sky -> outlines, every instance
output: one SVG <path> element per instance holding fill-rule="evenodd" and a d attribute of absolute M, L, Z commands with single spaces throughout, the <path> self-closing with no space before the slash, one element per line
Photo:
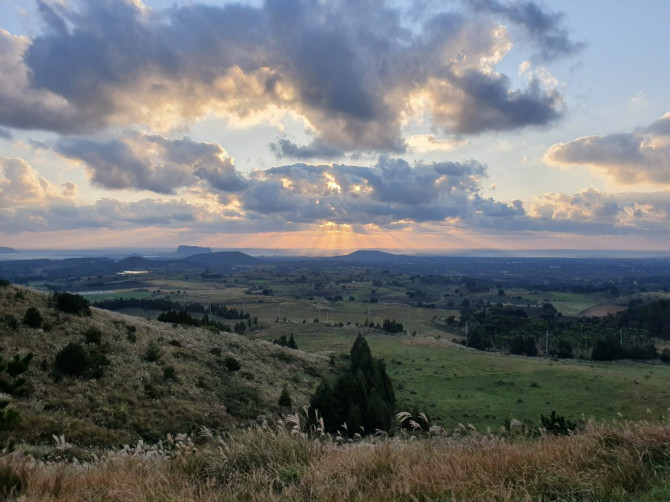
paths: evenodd
<path fill-rule="evenodd" d="M 608 250 L 664 252 L 670 250 L 670 55 L 670 2 L 659 0 L 626 1 L 412 0 L 274 0 L 239 3 L 209 0 L 0 0 L 0 245 L 21 249 L 167 247 L 186 244 L 225 248 L 284 249 L 319 254 L 374 248 L 407 252 L 452 253 L 470 249 L 515 250 Z"/>

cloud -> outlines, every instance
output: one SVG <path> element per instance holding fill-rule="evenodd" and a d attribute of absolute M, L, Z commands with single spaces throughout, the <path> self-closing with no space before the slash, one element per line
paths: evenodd
<path fill-rule="evenodd" d="M 12 134 L 10 130 L 6 128 L 0 126 L 0 138 L 8 139 L 12 139 Z"/>
<path fill-rule="evenodd" d="M 527 35 L 533 43 L 537 51 L 536 57 L 546 61 L 572 55 L 582 50 L 587 45 L 582 42 L 576 42 L 572 40 L 568 31 L 562 24 L 563 14 L 544 10 L 538 3 L 531 1 L 520 1 L 503 3 L 496 0 L 470 0 L 471 7 L 478 12 L 487 12 L 501 16 L 524 29 Z"/>
<path fill-rule="evenodd" d="M 335 158 L 343 156 L 344 152 L 340 149 L 333 147 L 326 142 L 320 139 L 315 139 L 308 145 L 300 146 L 285 138 L 281 138 L 270 145 L 272 152 L 279 158 L 310 159 L 316 158 L 327 159 Z"/>
<path fill-rule="evenodd" d="M 445 152 L 454 150 L 466 144 L 467 140 L 461 138 L 459 139 L 454 138 L 438 139 L 434 134 L 418 134 L 410 136 L 407 140 L 408 149 L 413 152 L 421 153 L 430 152 Z"/>
<path fill-rule="evenodd" d="M 460 107 L 440 107 L 433 112 L 435 124 L 442 126 L 446 131 L 452 130 L 464 134 L 475 134 L 485 131 L 495 131 L 512 130 L 531 125 L 538 126 L 546 125 L 561 117 L 564 107 L 564 102 L 561 95 L 556 89 L 546 90 L 538 79 L 534 79 L 525 91 L 514 91 L 510 89 L 508 78 L 502 75 L 489 75 L 473 70 L 468 70 L 465 74 L 453 79 L 456 83 L 456 94 L 461 97 Z M 445 89 L 435 90 L 435 99 L 440 103 L 449 101 L 448 97 L 444 95 Z"/>
<path fill-rule="evenodd" d="M 149 229 L 179 232 L 186 229 L 193 235 L 301 231 L 328 227 L 371 228 L 383 231 L 436 232 L 448 229 L 502 236 L 518 232 L 520 237 L 561 233 L 586 236 L 611 235 L 642 235 L 670 236 L 670 192 L 608 194 L 591 187 L 576 194 L 550 193 L 539 196 L 525 204 L 518 200 L 508 202 L 481 196 L 481 183 L 486 175 L 486 167 L 474 161 L 409 164 L 402 160 L 382 157 L 374 166 L 293 164 L 256 172 L 248 178 L 242 190 L 215 195 L 197 186 L 178 195 L 127 201 L 104 197 L 92 203 L 79 201 L 76 185 L 70 182 L 58 186 L 43 177 L 22 159 L 0 159 L 0 231 L 6 234 L 30 232 L 109 230 L 143 232 Z"/>
<path fill-rule="evenodd" d="M 40 175 L 25 161 L 19 158 L 0 158 L 0 207 L 18 207 L 38 205 L 45 201 L 61 200 L 74 196 L 77 191 L 76 185 L 70 182 L 60 186 L 52 183 Z"/>
<path fill-rule="evenodd" d="M 645 234 L 654 233 L 667 235 L 670 231 L 668 224 L 668 216 L 670 212 L 670 193 L 665 191 L 649 193 L 629 193 L 608 194 L 591 187 L 573 195 L 550 193 L 536 198 L 527 211 L 530 217 L 528 229 L 567 232 L 598 235 Z"/>
<path fill-rule="evenodd" d="M 59 140 L 53 148 L 63 156 L 83 162 L 94 184 L 110 189 L 148 190 L 165 194 L 174 194 L 181 188 L 193 185 L 200 180 L 205 180 L 215 189 L 225 191 L 235 191 L 243 189 L 246 183 L 236 171 L 231 158 L 220 145 L 212 143 L 199 143 L 185 137 L 177 140 L 170 140 L 162 136 L 135 132 L 128 133 L 116 139 L 101 141 L 80 138 Z"/>
<path fill-rule="evenodd" d="M 425 95 L 434 125 L 444 131 L 471 134 L 549 124 L 561 116 L 564 105 L 559 90 L 536 79 L 523 88 L 513 88 L 509 79 L 494 69 L 512 45 L 500 19 L 515 19 L 533 33 L 533 43 L 540 39 L 545 50 L 569 52 L 570 43 L 557 15 L 536 7 L 502 8 L 497 2 L 483 2 L 471 13 L 445 10 L 432 14 L 410 30 L 403 25 L 403 12 L 381 2 L 271 0 L 259 7 L 231 4 L 223 6 L 188 4 L 159 11 L 130 0 L 85 0 L 69 3 L 41 1 L 37 4 L 46 28 L 30 40 L 2 32 L 0 40 L 0 122 L 7 127 L 71 133 L 103 129 L 115 125 L 145 125 L 164 130 L 188 124 L 205 115 L 255 116 L 272 108 L 289 110 L 307 119 L 314 134 L 314 143 L 301 147 L 281 139 L 274 145 L 277 154 L 299 159 L 345 151 L 371 150 L 397 153 L 406 150 L 402 127 L 414 112 L 412 100 Z"/>
<path fill-rule="evenodd" d="M 390 228 L 415 222 L 440 222 L 447 218 L 469 220 L 473 214 L 484 214 L 491 218 L 520 213 L 515 206 L 479 197 L 480 181 L 486 174 L 485 166 L 473 161 L 463 163 L 449 162 L 411 165 L 400 159 L 381 158 L 375 166 L 323 165 L 295 164 L 254 172 L 237 192 L 220 192 L 218 198 L 199 185 L 184 190 L 176 197 L 135 201 L 119 201 L 108 197 L 91 204 L 84 204 L 77 200 L 76 186 L 70 183 L 58 186 L 46 180 L 21 159 L 4 159 L 0 188 L 3 231 L 46 230 L 82 228 L 124 228 L 141 225 L 176 227 L 187 225 L 195 231 L 231 231 L 246 232 L 299 230 L 329 223 L 352 225 L 370 224 Z M 205 147 L 191 143 L 174 144 L 168 142 L 168 147 L 177 149 L 184 157 L 172 152 L 171 158 L 185 161 L 193 158 L 192 150 Z M 165 140 L 152 139 L 151 146 Z M 120 177 L 124 183 L 130 178 Z"/>
<path fill-rule="evenodd" d="M 480 211 L 493 217 L 500 209 L 479 197 L 480 181 L 486 174 L 486 167 L 474 161 L 464 163 L 448 162 L 428 164 L 420 163 L 413 166 L 402 160 L 382 157 L 375 166 L 367 167 L 335 164 L 331 166 L 298 164 L 273 168 L 258 172 L 253 186 L 239 195 L 242 207 L 259 215 L 266 214 L 279 215 L 286 222 L 321 224 L 329 222 L 339 224 L 374 224 L 380 226 L 394 225 L 401 220 L 416 222 L 438 222 L 450 218 L 468 218 L 470 214 Z"/>
<path fill-rule="evenodd" d="M 629 184 L 648 182 L 668 184 L 670 180 L 670 112 L 648 126 L 633 132 L 579 138 L 568 143 L 555 144 L 546 152 L 545 157 L 548 162 L 560 165 L 586 165 L 602 171 L 620 183 Z"/>

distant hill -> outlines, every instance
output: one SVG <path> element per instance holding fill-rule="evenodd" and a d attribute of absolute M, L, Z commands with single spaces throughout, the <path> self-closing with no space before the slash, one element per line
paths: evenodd
<path fill-rule="evenodd" d="M 334 260 L 350 262 L 364 262 L 387 263 L 396 262 L 406 258 L 405 256 L 397 255 L 381 251 L 367 250 L 359 250 L 346 255 L 334 257 Z"/>
<path fill-rule="evenodd" d="M 226 266 L 249 265 L 259 264 L 260 260 L 259 259 L 238 251 L 230 251 L 228 252 L 218 252 L 203 254 L 199 254 L 183 258 L 181 261 L 192 263 L 196 263 L 209 266 Z"/>
<path fill-rule="evenodd" d="M 227 429 L 256 422 L 260 417 L 269 419 L 280 411 L 277 403 L 283 387 L 287 388 L 296 405 L 306 404 L 321 378 L 330 371 L 327 358 L 228 333 L 174 325 L 92 308 L 90 316 L 78 316 L 57 310 L 49 295 L 2 282 L 0 286 L 0 348 L 5 362 L 15 356 L 35 355 L 23 376 L 27 379 L 26 392 L 12 395 L 9 408 L 18 411 L 22 419 L 9 430 L 0 430 L 0 441 L 12 437 L 31 443 L 40 442 L 53 443 L 52 435 L 64 435 L 68 442 L 80 445 L 119 445 L 136 442 L 140 438 L 153 441 L 165 438 L 167 433 L 198 432 L 202 426 L 218 429 Z M 82 356 L 71 360 L 91 368 L 80 376 L 70 376 L 58 370 L 56 362 L 59 353 L 70 344 L 76 344 Z M 34 327 L 35 311 L 30 318 L 26 313 L 31 308 L 38 312 L 38 327 Z M 234 359 L 239 363 L 239 370 L 227 362 Z M 9 377 L 0 370 L 2 381 Z"/>
<path fill-rule="evenodd" d="M 0 254 L 19 253 L 16 249 L 9 247 L 0 247 Z"/>
<path fill-rule="evenodd" d="M 152 260 L 139 256 L 133 256 L 120 260 L 118 263 L 119 266 L 124 269 L 131 269 L 135 268 L 146 269 L 151 269 L 162 268 L 165 266 L 164 263 L 158 260 Z"/>
<path fill-rule="evenodd" d="M 180 257 L 184 257 L 201 254 L 212 253 L 211 248 L 207 247 L 194 246 L 188 245 L 179 245 L 175 254 Z"/>

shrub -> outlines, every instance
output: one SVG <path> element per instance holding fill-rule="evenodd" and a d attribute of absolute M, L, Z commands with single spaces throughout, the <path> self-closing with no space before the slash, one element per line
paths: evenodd
<path fill-rule="evenodd" d="M 15 354 L 12 359 L 7 362 L 5 367 L 4 361 L 0 364 L 10 376 L 14 378 L 27 371 L 28 367 L 34 356 L 34 353 L 29 353 L 22 357 L 18 354 Z M 1 357 L 0 360 L 1 363 Z"/>
<path fill-rule="evenodd" d="M 662 350 L 664 351 L 660 354 L 660 358 L 662 362 L 666 363 L 670 362 L 670 349 L 665 348 L 667 349 Z"/>
<path fill-rule="evenodd" d="M 39 310 L 34 307 L 29 307 L 26 311 L 23 318 L 23 323 L 28 326 L 34 328 L 40 328 L 42 324 L 43 320 L 42 316 L 39 311 Z"/>
<path fill-rule="evenodd" d="M 148 346 L 143 358 L 146 362 L 157 362 L 161 358 L 163 354 L 159 346 L 155 342 L 151 341 Z"/>
<path fill-rule="evenodd" d="M 171 380 L 175 381 L 177 380 L 176 371 L 174 367 L 175 366 L 168 366 L 164 368 L 163 373 L 163 378 L 166 380 Z"/>
<path fill-rule="evenodd" d="M 91 365 L 91 361 L 88 353 L 81 344 L 74 343 L 70 343 L 62 349 L 57 354 L 54 362 L 56 369 L 64 374 L 72 376 L 83 376 L 87 371 Z"/>
<path fill-rule="evenodd" d="M 62 293 L 56 292 L 53 296 L 54 303 L 57 309 L 63 312 L 73 314 L 80 316 L 90 316 L 90 303 L 82 296 L 77 294 L 67 293 Z"/>
<path fill-rule="evenodd" d="M 211 354 L 217 356 L 217 357 L 221 356 L 221 349 L 218 347 L 213 347 L 210 351 Z"/>
<path fill-rule="evenodd" d="M 20 416 L 19 412 L 11 408 L 7 408 L 9 401 L 4 401 L 0 401 L 0 431 L 9 430 L 13 429 L 20 421 Z"/>
<path fill-rule="evenodd" d="M 85 342 L 91 344 L 100 345 L 102 337 L 102 333 L 101 330 L 95 327 L 90 327 L 84 332 Z"/>
<path fill-rule="evenodd" d="M 0 323 L 10 330 L 15 331 L 18 327 L 18 322 L 16 318 L 12 315 L 10 314 L 3 314 L 0 318 Z"/>
<path fill-rule="evenodd" d="M 288 408 L 292 406 L 292 400 L 289 394 L 287 389 L 284 387 L 282 391 L 278 400 L 278 404 L 279 406 Z"/>
<path fill-rule="evenodd" d="M 231 356 L 229 356 L 224 359 L 224 364 L 229 371 L 238 371 L 241 367 L 241 365 L 238 360 Z"/>
<path fill-rule="evenodd" d="M 549 434 L 556 435 L 567 435 L 572 431 L 574 431 L 577 427 L 576 423 L 567 419 L 563 416 L 559 415 L 553 410 L 549 416 L 541 415 L 541 422 L 542 426 Z"/>

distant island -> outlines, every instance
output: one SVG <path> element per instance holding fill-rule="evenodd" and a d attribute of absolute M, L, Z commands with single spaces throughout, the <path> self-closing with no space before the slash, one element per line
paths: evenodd
<path fill-rule="evenodd" d="M 9 247 L 1 247 L 0 245 L 0 253 L 4 254 L 15 253 L 19 253 L 16 249 Z"/>
<path fill-rule="evenodd" d="M 179 256 L 183 256 L 184 257 L 193 255 L 202 254 L 212 253 L 211 248 L 207 247 L 194 246 L 186 245 L 179 245 L 175 254 Z"/>

